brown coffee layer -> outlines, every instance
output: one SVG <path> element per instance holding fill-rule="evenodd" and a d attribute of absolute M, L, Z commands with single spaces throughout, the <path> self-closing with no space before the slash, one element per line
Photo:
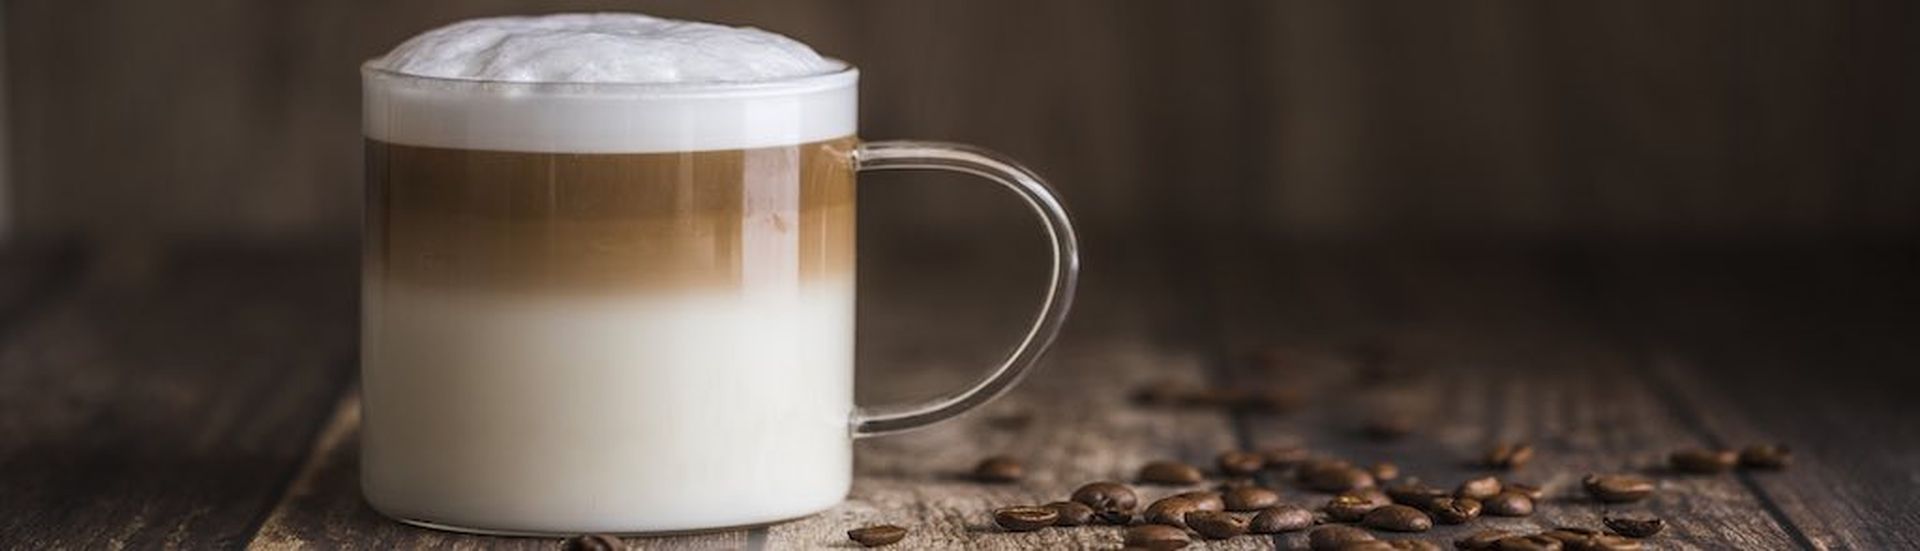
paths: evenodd
<path fill-rule="evenodd" d="M 854 263 L 855 192 L 851 154 L 855 139 L 847 138 L 791 146 L 740 150 L 630 154 L 563 154 L 464 150 L 397 145 L 368 139 L 366 146 L 368 179 L 365 271 L 380 281 L 435 288 L 540 292 L 615 292 L 780 285 L 852 278 Z"/>

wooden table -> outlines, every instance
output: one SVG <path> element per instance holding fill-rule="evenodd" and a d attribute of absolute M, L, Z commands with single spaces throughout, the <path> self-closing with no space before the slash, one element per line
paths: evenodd
<path fill-rule="evenodd" d="M 1362 462 L 1395 461 L 1406 474 L 1447 486 L 1481 471 L 1467 461 L 1495 439 L 1529 440 L 1541 456 L 1509 479 L 1544 484 L 1553 495 L 1534 516 L 1439 528 L 1416 537 L 1449 540 L 1477 527 L 1597 526 L 1603 506 L 1576 497 L 1579 476 L 1597 471 L 1652 471 L 1661 489 L 1650 501 L 1610 510 L 1659 515 L 1671 523 L 1654 548 L 1920 548 L 1920 411 L 1913 396 L 1920 343 L 1920 269 L 1911 250 L 1889 247 L 1743 249 L 1735 247 L 1402 247 L 1285 243 L 1184 244 L 1146 241 L 1089 252 L 1082 300 L 1060 345 L 1033 378 L 983 411 L 923 432 L 858 443 L 858 480 L 848 502 L 822 515 L 773 527 L 629 542 L 637 547 L 671 549 L 846 548 L 845 529 L 890 522 L 913 530 L 900 548 L 1112 548 L 1120 541 L 1114 528 L 1053 529 L 1012 535 L 991 527 L 990 508 L 1059 499 L 1083 481 L 1124 478 L 1145 461 L 1164 458 L 1206 463 L 1219 451 L 1293 443 Z M 379 517 L 361 503 L 356 484 L 356 258 L 350 246 L 133 248 L 97 251 L 43 246 L 11 248 L 0 258 L 0 547 L 90 549 L 128 547 L 557 548 L 557 540 L 474 537 L 406 527 Z M 929 396 L 965 383 L 1014 336 L 1041 279 L 1030 258 L 1003 259 L 879 253 L 893 267 L 863 271 L 860 396 L 869 401 Z M 1284 384 L 1307 392 L 1308 406 L 1290 415 L 1141 407 L 1128 402 L 1131 390 L 1165 380 L 1196 385 Z M 1657 469 L 1674 448 L 1779 441 L 1794 446 L 1796 464 L 1786 471 L 1679 477 Z M 1023 456 L 1033 472 L 1021 485 L 980 485 L 959 477 L 978 459 L 999 452 Z M 1417 413 L 1418 431 L 1396 442 L 1359 437 L 1363 412 L 1385 406 Z M 1362 342 L 1389 349 L 1394 381 L 1365 384 L 1349 351 Z M 1302 535 L 1211 542 L 1206 548 L 1302 548 Z M 1284 351 L 1291 367 L 1275 371 L 1243 361 L 1251 352 Z M 1315 507 L 1327 499 L 1281 482 L 1287 501 Z"/>

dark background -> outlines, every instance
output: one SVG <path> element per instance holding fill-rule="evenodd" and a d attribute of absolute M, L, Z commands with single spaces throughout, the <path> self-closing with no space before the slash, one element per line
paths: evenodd
<path fill-rule="evenodd" d="M 864 69 L 862 136 L 968 141 L 1006 152 L 1051 178 L 1096 245 L 1176 227 L 1189 237 L 1259 235 L 1328 240 L 1834 242 L 1906 240 L 1920 227 L 1920 142 L 1914 4 L 1902 2 L 1082 2 L 1018 0 L 929 2 L 244 1 L 20 0 L 5 3 L 6 94 L 11 146 L 12 215 L 17 235 L 103 240 L 242 239 L 351 240 L 359 222 L 358 64 L 422 30 L 473 16 L 613 8 L 763 27 L 798 38 Z M 863 194 L 866 240 L 985 239 L 972 226 L 1028 228 L 1009 202 L 989 190 L 913 184 Z"/>

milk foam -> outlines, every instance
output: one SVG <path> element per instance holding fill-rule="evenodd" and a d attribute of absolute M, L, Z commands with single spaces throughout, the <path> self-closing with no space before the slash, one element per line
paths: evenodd
<path fill-rule="evenodd" d="M 371 139 L 413 146 L 553 153 L 646 153 L 786 146 L 854 135 L 857 72 L 843 63 L 823 57 L 797 41 L 761 30 L 655 18 L 636 14 L 565 14 L 469 20 L 424 33 L 363 66 L 364 133 Z"/>

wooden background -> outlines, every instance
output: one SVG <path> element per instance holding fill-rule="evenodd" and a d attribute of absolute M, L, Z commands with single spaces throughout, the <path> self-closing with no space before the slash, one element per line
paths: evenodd
<path fill-rule="evenodd" d="M 789 34 L 864 67 L 862 135 L 969 141 L 1011 153 L 1052 178 L 1093 239 L 1121 239 L 1168 216 L 1207 231 L 1343 238 L 1795 240 L 1911 236 L 1920 224 L 1920 84 L 1916 84 L 1916 7 L 1906 2 L 1164 2 L 1020 0 L 912 2 L 430 0 L 294 2 L 199 0 L 185 2 L 12 0 L 5 3 L 5 48 L 18 233 L 103 239 L 346 237 L 356 230 L 360 188 L 357 63 L 424 29 L 472 16 L 615 8 L 759 26 Z M 863 195 L 872 236 L 963 236 L 970 225 L 1006 226 L 1021 218 L 990 191 L 913 183 Z"/>

